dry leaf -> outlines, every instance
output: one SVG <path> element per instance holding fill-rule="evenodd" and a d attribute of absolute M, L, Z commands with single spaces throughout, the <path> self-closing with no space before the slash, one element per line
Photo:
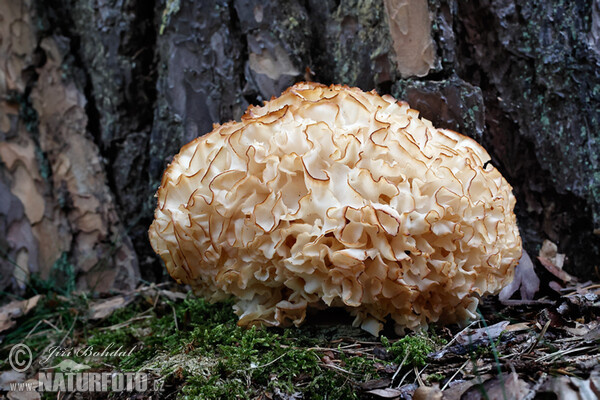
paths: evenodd
<path fill-rule="evenodd" d="M 7 304 L 0 308 L 0 332 L 4 331 L 10 328 L 16 324 L 16 319 L 28 313 L 37 305 L 39 301 L 42 297 L 41 295 L 37 295 L 27 300 L 15 301 Z"/>
<path fill-rule="evenodd" d="M 508 332 L 515 332 L 527 330 L 531 329 L 531 323 L 527 322 L 523 322 L 519 323 L 513 324 L 507 326 L 505 330 Z"/>
<path fill-rule="evenodd" d="M 16 321 L 12 319 L 8 316 L 6 314 L 0 313 L 0 332 L 6 331 L 7 330 L 13 327 L 16 323 Z"/>
<path fill-rule="evenodd" d="M 12 400 L 38 400 L 42 398 L 39 392 L 33 390 L 32 391 L 12 392 L 8 392 L 5 397 Z M 32 388 L 37 388 L 39 383 L 37 379 L 27 379 L 24 383 Z"/>
<path fill-rule="evenodd" d="M 506 375 L 504 373 L 501 380 L 500 377 L 496 377 L 487 381 L 483 385 L 483 390 L 486 394 L 486 398 L 490 400 L 519 399 L 523 399 L 529 391 L 529 385 L 524 381 L 519 378 L 517 373 L 513 372 L 513 373 Z M 481 400 L 482 388 L 478 387 L 471 387 L 461 398 L 465 400 Z"/>
<path fill-rule="evenodd" d="M 549 240 L 544 240 L 542 247 L 539 252 L 538 257 L 544 258 L 561 270 L 563 266 L 566 258 L 565 254 L 558 253 L 557 245 Z"/>
<path fill-rule="evenodd" d="M 555 265 L 548 259 L 543 257 L 538 257 L 538 259 L 541 263 L 551 274 L 560 279 L 564 282 L 569 282 L 575 279 L 571 275 L 559 268 Z"/>
<path fill-rule="evenodd" d="M 175 302 L 179 300 L 183 300 L 188 296 L 184 293 L 180 292 L 175 292 L 167 290 L 160 290 L 160 294 L 166 297 L 170 300 Z"/>
<path fill-rule="evenodd" d="M 391 399 L 398 398 L 403 393 L 400 390 L 391 388 L 387 388 L 383 389 L 378 389 L 370 390 L 365 393 L 367 393 L 377 397 L 387 399 Z"/>
<path fill-rule="evenodd" d="M 562 294 L 563 285 L 562 287 L 558 282 L 554 281 L 550 281 L 548 285 L 550 288 L 559 294 Z"/>
<path fill-rule="evenodd" d="M 133 301 L 133 297 L 117 296 L 109 299 L 103 300 L 98 301 L 90 305 L 89 316 L 90 319 L 102 319 L 107 317 L 111 315 L 116 309 L 125 307 L 126 306 Z"/>
<path fill-rule="evenodd" d="M 382 378 L 380 379 L 375 379 L 362 383 L 360 383 L 360 387 L 364 390 L 369 390 L 385 388 L 391 384 L 391 379 L 387 378 Z"/>
<path fill-rule="evenodd" d="M 460 380 L 462 381 L 455 381 L 449 384 L 447 389 L 443 390 L 443 400 L 460 400 L 462 395 L 468 390 L 475 385 L 479 383 L 477 379 L 473 379 L 468 381 Z"/>
<path fill-rule="evenodd" d="M 503 321 L 496 324 L 486 327 L 475 329 L 471 329 L 467 330 L 460 335 L 456 337 L 456 342 L 462 345 L 468 345 L 469 343 L 473 343 L 490 340 L 494 340 L 500 336 L 502 332 L 506 330 L 509 325 L 509 321 Z"/>
<path fill-rule="evenodd" d="M 0 372 L 0 391 L 9 391 L 11 383 L 19 383 L 25 381 L 26 375 L 21 372 L 17 372 L 13 370 L 6 371 Z"/>
<path fill-rule="evenodd" d="M 540 281 L 534 270 L 534 266 L 527 252 L 524 250 L 522 256 L 515 270 L 515 275 L 513 281 L 500 292 L 499 299 L 503 302 L 509 299 L 516 291 L 520 289 L 521 300 L 531 300 L 539 289 Z"/>
<path fill-rule="evenodd" d="M 574 336 L 585 337 L 591 333 L 592 333 L 590 337 L 593 339 L 594 333 L 592 332 L 600 330 L 600 321 L 592 321 L 589 323 L 581 323 L 574 321 L 575 327 L 565 326 L 564 330 Z"/>
<path fill-rule="evenodd" d="M 559 400 L 595 400 L 600 398 L 600 376 L 596 370 L 591 374 L 589 379 L 581 379 L 573 377 L 561 376 L 552 378 L 547 381 L 538 393 L 554 393 Z"/>
<path fill-rule="evenodd" d="M 598 398 L 600 398 L 600 371 L 596 370 L 590 374 L 590 379 L 589 377 L 590 382 L 590 386 Z"/>
<path fill-rule="evenodd" d="M 443 395 L 439 387 L 435 386 L 427 387 L 429 386 L 420 386 L 414 393 L 413 400 L 441 400 Z"/>
<path fill-rule="evenodd" d="M 562 270 L 566 257 L 564 254 L 558 253 L 556 244 L 548 240 L 545 240 L 538 254 L 538 259 L 541 263 L 551 274 L 565 282 L 577 281 L 576 279 L 566 272 Z"/>
<path fill-rule="evenodd" d="M 12 391 L 7 393 L 7 398 L 11 400 L 37 400 L 41 399 L 41 394 L 35 390 L 31 391 Z M 37 388 L 38 383 L 39 383 L 37 379 L 30 379 L 24 382 L 28 385 L 33 388 Z"/>

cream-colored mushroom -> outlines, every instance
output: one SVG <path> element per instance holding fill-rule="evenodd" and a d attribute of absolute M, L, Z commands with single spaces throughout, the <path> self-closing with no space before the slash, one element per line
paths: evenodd
<path fill-rule="evenodd" d="M 521 254 L 521 242 L 513 211 L 515 200 L 509 184 L 493 166 L 485 163 L 491 158 L 476 141 L 449 130 L 438 129 L 403 102 L 397 102 L 394 98 L 343 86 L 298 83 L 261 107 L 250 107 L 240 122 L 229 122 L 184 146 L 164 173 L 150 235 L 152 246 L 164 261 L 170 274 L 179 282 L 191 285 L 196 294 L 215 302 L 233 296 L 240 325 L 261 324 L 283 326 L 304 321 L 307 307 L 344 307 L 355 317 L 354 324 L 376 335 L 387 317 L 394 319 L 398 331 L 423 328 L 432 322 L 462 322 L 473 316 L 480 296 L 497 292 L 512 280 L 514 268 Z"/>

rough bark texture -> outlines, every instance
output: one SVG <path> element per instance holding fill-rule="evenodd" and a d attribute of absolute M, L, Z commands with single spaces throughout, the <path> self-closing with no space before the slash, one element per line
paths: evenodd
<path fill-rule="evenodd" d="M 600 243 L 600 4 L 599 0 L 517 2 L 506 0 L 477 2 L 448 0 L 283 1 L 231 0 L 227 1 L 133 0 L 0 0 L 0 249 L 0 290 L 22 290 L 32 273 L 44 278 L 74 275 L 79 288 L 131 287 L 140 276 L 151 281 L 165 277 L 161 265 L 148 246 L 147 229 L 152 219 L 155 192 L 165 165 L 184 143 L 213 129 L 211 124 L 239 118 L 248 106 L 277 95 L 292 83 L 303 79 L 352 85 L 405 99 L 437 126 L 453 129 L 476 138 L 490 151 L 494 163 L 514 187 L 518 200 L 517 211 L 526 248 L 535 253 L 543 238 L 553 240 L 570 259 L 565 267 L 584 277 L 598 265 Z"/>
<path fill-rule="evenodd" d="M 0 5 L 2 21 L 2 50 L 0 54 L 0 92 L 2 99 L 0 106 L 0 155 L 2 162 L 3 200 L 0 217 L 5 228 L 1 233 L 2 255 L 1 264 L 2 290 L 23 291 L 34 274 L 67 290 L 89 290 L 106 291 L 112 288 L 131 288 L 137 286 L 139 273 L 137 257 L 128 234 L 119 219 L 112 190 L 107 183 L 107 169 L 88 129 L 89 113 L 86 109 L 87 97 L 77 84 L 67 59 L 73 50 L 71 39 L 50 31 L 46 32 L 36 28 L 42 23 L 41 10 L 28 1 L 3 0 Z"/>

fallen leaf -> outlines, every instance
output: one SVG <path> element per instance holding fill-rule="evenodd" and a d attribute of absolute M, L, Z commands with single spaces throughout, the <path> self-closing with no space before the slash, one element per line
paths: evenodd
<path fill-rule="evenodd" d="M 12 391 L 7 393 L 7 398 L 11 400 L 37 400 L 41 399 L 41 394 L 35 390 L 39 383 L 37 379 L 30 379 L 26 381 L 25 380 L 24 384 L 30 386 L 28 387 L 35 389 L 30 391 Z"/>
<path fill-rule="evenodd" d="M 468 381 L 463 380 L 451 382 L 448 386 L 448 388 L 443 391 L 443 400 L 459 400 L 463 394 L 472 387 L 478 383 L 478 379 L 473 379 Z"/>
<path fill-rule="evenodd" d="M 400 399 L 411 399 L 414 393 L 418 387 L 418 385 L 414 383 L 410 383 L 412 384 L 406 384 L 397 389 L 401 392 Z"/>
<path fill-rule="evenodd" d="M 565 282 L 577 281 L 576 279 L 562 269 L 566 257 L 564 254 L 558 253 L 556 244 L 548 240 L 545 240 L 538 254 L 538 259 L 541 263 L 551 274 Z"/>
<path fill-rule="evenodd" d="M 600 340 L 600 327 L 596 327 L 588 332 L 583 338 L 585 342 L 591 342 L 598 341 L 599 338 Z"/>
<path fill-rule="evenodd" d="M 382 378 L 380 379 L 376 379 L 361 383 L 360 386 L 363 390 L 371 390 L 384 388 L 390 385 L 391 383 L 391 379 L 387 378 Z"/>
<path fill-rule="evenodd" d="M 596 370 L 594 370 L 590 375 L 590 386 L 598 398 L 600 398 L 600 371 Z"/>
<path fill-rule="evenodd" d="M 41 295 L 37 295 L 27 300 L 15 301 L 11 302 L 5 305 L 0 308 L 0 332 L 4 331 L 10 328 L 15 325 L 16 319 L 30 312 L 37 305 L 39 301 L 42 297 Z"/>
<path fill-rule="evenodd" d="M 542 257 L 538 257 L 538 259 L 542 265 L 546 268 L 546 270 L 556 277 L 560 279 L 564 282 L 569 282 L 575 279 L 571 275 L 559 268 L 555 265 L 549 259 Z"/>
<path fill-rule="evenodd" d="M 9 329 L 15 325 L 16 321 L 12 319 L 7 315 L 2 313 L 0 313 L 0 332 L 2 332 Z"/>
<path fill-rule="evenodd" d="M 14 317 L 18 317 L 22 315 L 26 314 L 34 308 L 42 297 L 42 295 L 38 295 L 26 300 L 17 300 L 9 303 L 5 305 L 0 308 L 0 313 L 8 313 Z"/>
<path fill-rule="evenodd" d="M 517 373 L 513 372 L 509 375 L 503 374 L 502 379 L 498 376 L 486 381 L 483 385 L 483 387 L 472 387 L 460 398 L 466 400 L 480 400 L 482 393 L 486 393 L 486 399 L 491 400 L 518 399 L 523 399 L 529 391 L 529 385 L 524 381 L 519 378 Z"/>
<path fill-rule="evenodd" d="M 456 342 L 462 345 L 490 340 L 494 340 L 500 336 L 502 332 L 506 330 L 510 323 L 509 321 L 503 321 L 493 325 L 476 329 L 469 329 L 463 332 L 458 336 L 456 338 Z"/>
<path fill-rule="evenodd" d="M 387 388 L 383 389 L 376 389 L 370 390 L 365 393 L 367 393 L 380 398 L 390 399 L 397 398 L 401 396 L 403 392 L 397 389 L 390 388 Z"/>
<path fill-rule="evenodd" d="M 397 369 L 399 365 L 392 363 L 386 363 L 384 364 L 375 362 L 374 365 L 375 369 L 379 372 L 383 371 L 384 372 L 389 374 L 393 374 Z"/>
<path fill-rule="evenodd" d="M 187 294 L 180 292 L 175 292 L 167 290 L 160 290 L 160 294 L 163 295 L 169 299 L 169 300 L 174 301 L 182 300 L 186 299 L 187 295 Z"/>
<path fill-rule="evenodd" d="M 523 322 L 519 323 L 513 324 L 507 326 L 505 329 L 508 332 L 515 332 L 527 330 L 531 329 L 531 323 L 527 322 Z"/>
<path fill-rule="evenodd" d="M 600 321 L 591 321 L 590 323 L 584 324 L 575 321 L 575 327 L 570 327 L 568 326 L 564 327 L 565 331 L 566 331 L 572 335 L 581 337 L 588 338 L 593 341 L 596 337 L 596 336 L 600 335 Z"/>
<path fill-rule="evenodd" d="M 26 377 L 24 373 L 14 371 L 12 370 L 0 372 L 0 391 L 6 391 L 10 390 L 10 383 L 17 383 L 24 382 Z"/>
<path fill-rule="evenodd" d="M 499 297 L 500 301 L 506 301 L 518 290 L 520 290 L 521 299 L 526 300 L 532 300 L 535 294 L 539 289 L 540 281 L 535 272 L 533 263 L 527 252 L 524 250 L 522 256 L 515 270 L 515 275 L 513 281 L 500 292 Z"/>
<path fill-rule="evenodd" d="M 597 370 L 591 374 L 589 379 L 582 379 L 573 377 L 561 376 L 555 377 L 548 379 L 538 393 L 554 393 L 558 399 L 593 400 L 600 398 L 600 387 L 597 386 L 600 382 L 599 376 Z"/>
<path fill-rule="evenodd" d="M 558 253 L 557 245 L 549 240 L 544 240 L 544 241 L 537 257 L 541 257 L 547 260 L 551 263 L 557 268 L 562 269 L 564 262 L 566 258 L 565 254 Z"/>
<path fill-rule="evenodd" d="M 443 394 L 439 387 L 435 386 L 427 387 L 429 386 L 420 386 L 414 393 L 413 400 L 441 400 Z"/>
<path fill-rule="evenodd" d="M 328 365 L 335 364 L 335 361 L 334 363 L 333 359 L 326 355 L 325 355 L 321 357 L 321 361 L 326 364 Z"/>
<path fill-rule="evenodd" d="M 120 295 L 112 298 L 95 302 L 90 305 L 89 314 L 90 319 L 101 319 L 105 318 L 109 316 L 117 309 L 122 308 L 126 306 L 133 301 L 133 297 L 127 297 Z"/>
<path fill-rule="evenodd" d="M 549 287 L 559 294 L 562 294 L 562 290 L 564 289 L 559 283 L 555 281 L 552 281 L 548 283 Z"/>

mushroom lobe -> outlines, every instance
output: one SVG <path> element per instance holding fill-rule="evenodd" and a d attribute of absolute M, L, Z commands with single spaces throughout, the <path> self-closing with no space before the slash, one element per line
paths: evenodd
<path fill-rule="evenodd" d="M 308 307 L 344 307 L 355 317 L 354 324 L 376 335 L 387 317 L 395 321 L 396 331 L 424 329 L 431 322 L 463 322 L 474 316 L 480 295 L 496 293 L 510 282 L 521 253 L 521 240 L 513 211 L 515 202 L 511 186 L 489 162 L 489 154 L 475 141 L 455 132 L 436 128 L 406 104 L 391 97 L 344 86 L 298 83 L 261 107 L 250 107 L 240 121 L 215 126 L 213 131 L 186 144 L 165 171 L 158 193 L 158 206 L 149 233 L 152 248 L 162 257 L 171 276 L 181 283 L 189 284 L 197 295 L 216 302 L 233 296 L 240 325 L 263 324 L 281 326 L 303 323 Z"/>

